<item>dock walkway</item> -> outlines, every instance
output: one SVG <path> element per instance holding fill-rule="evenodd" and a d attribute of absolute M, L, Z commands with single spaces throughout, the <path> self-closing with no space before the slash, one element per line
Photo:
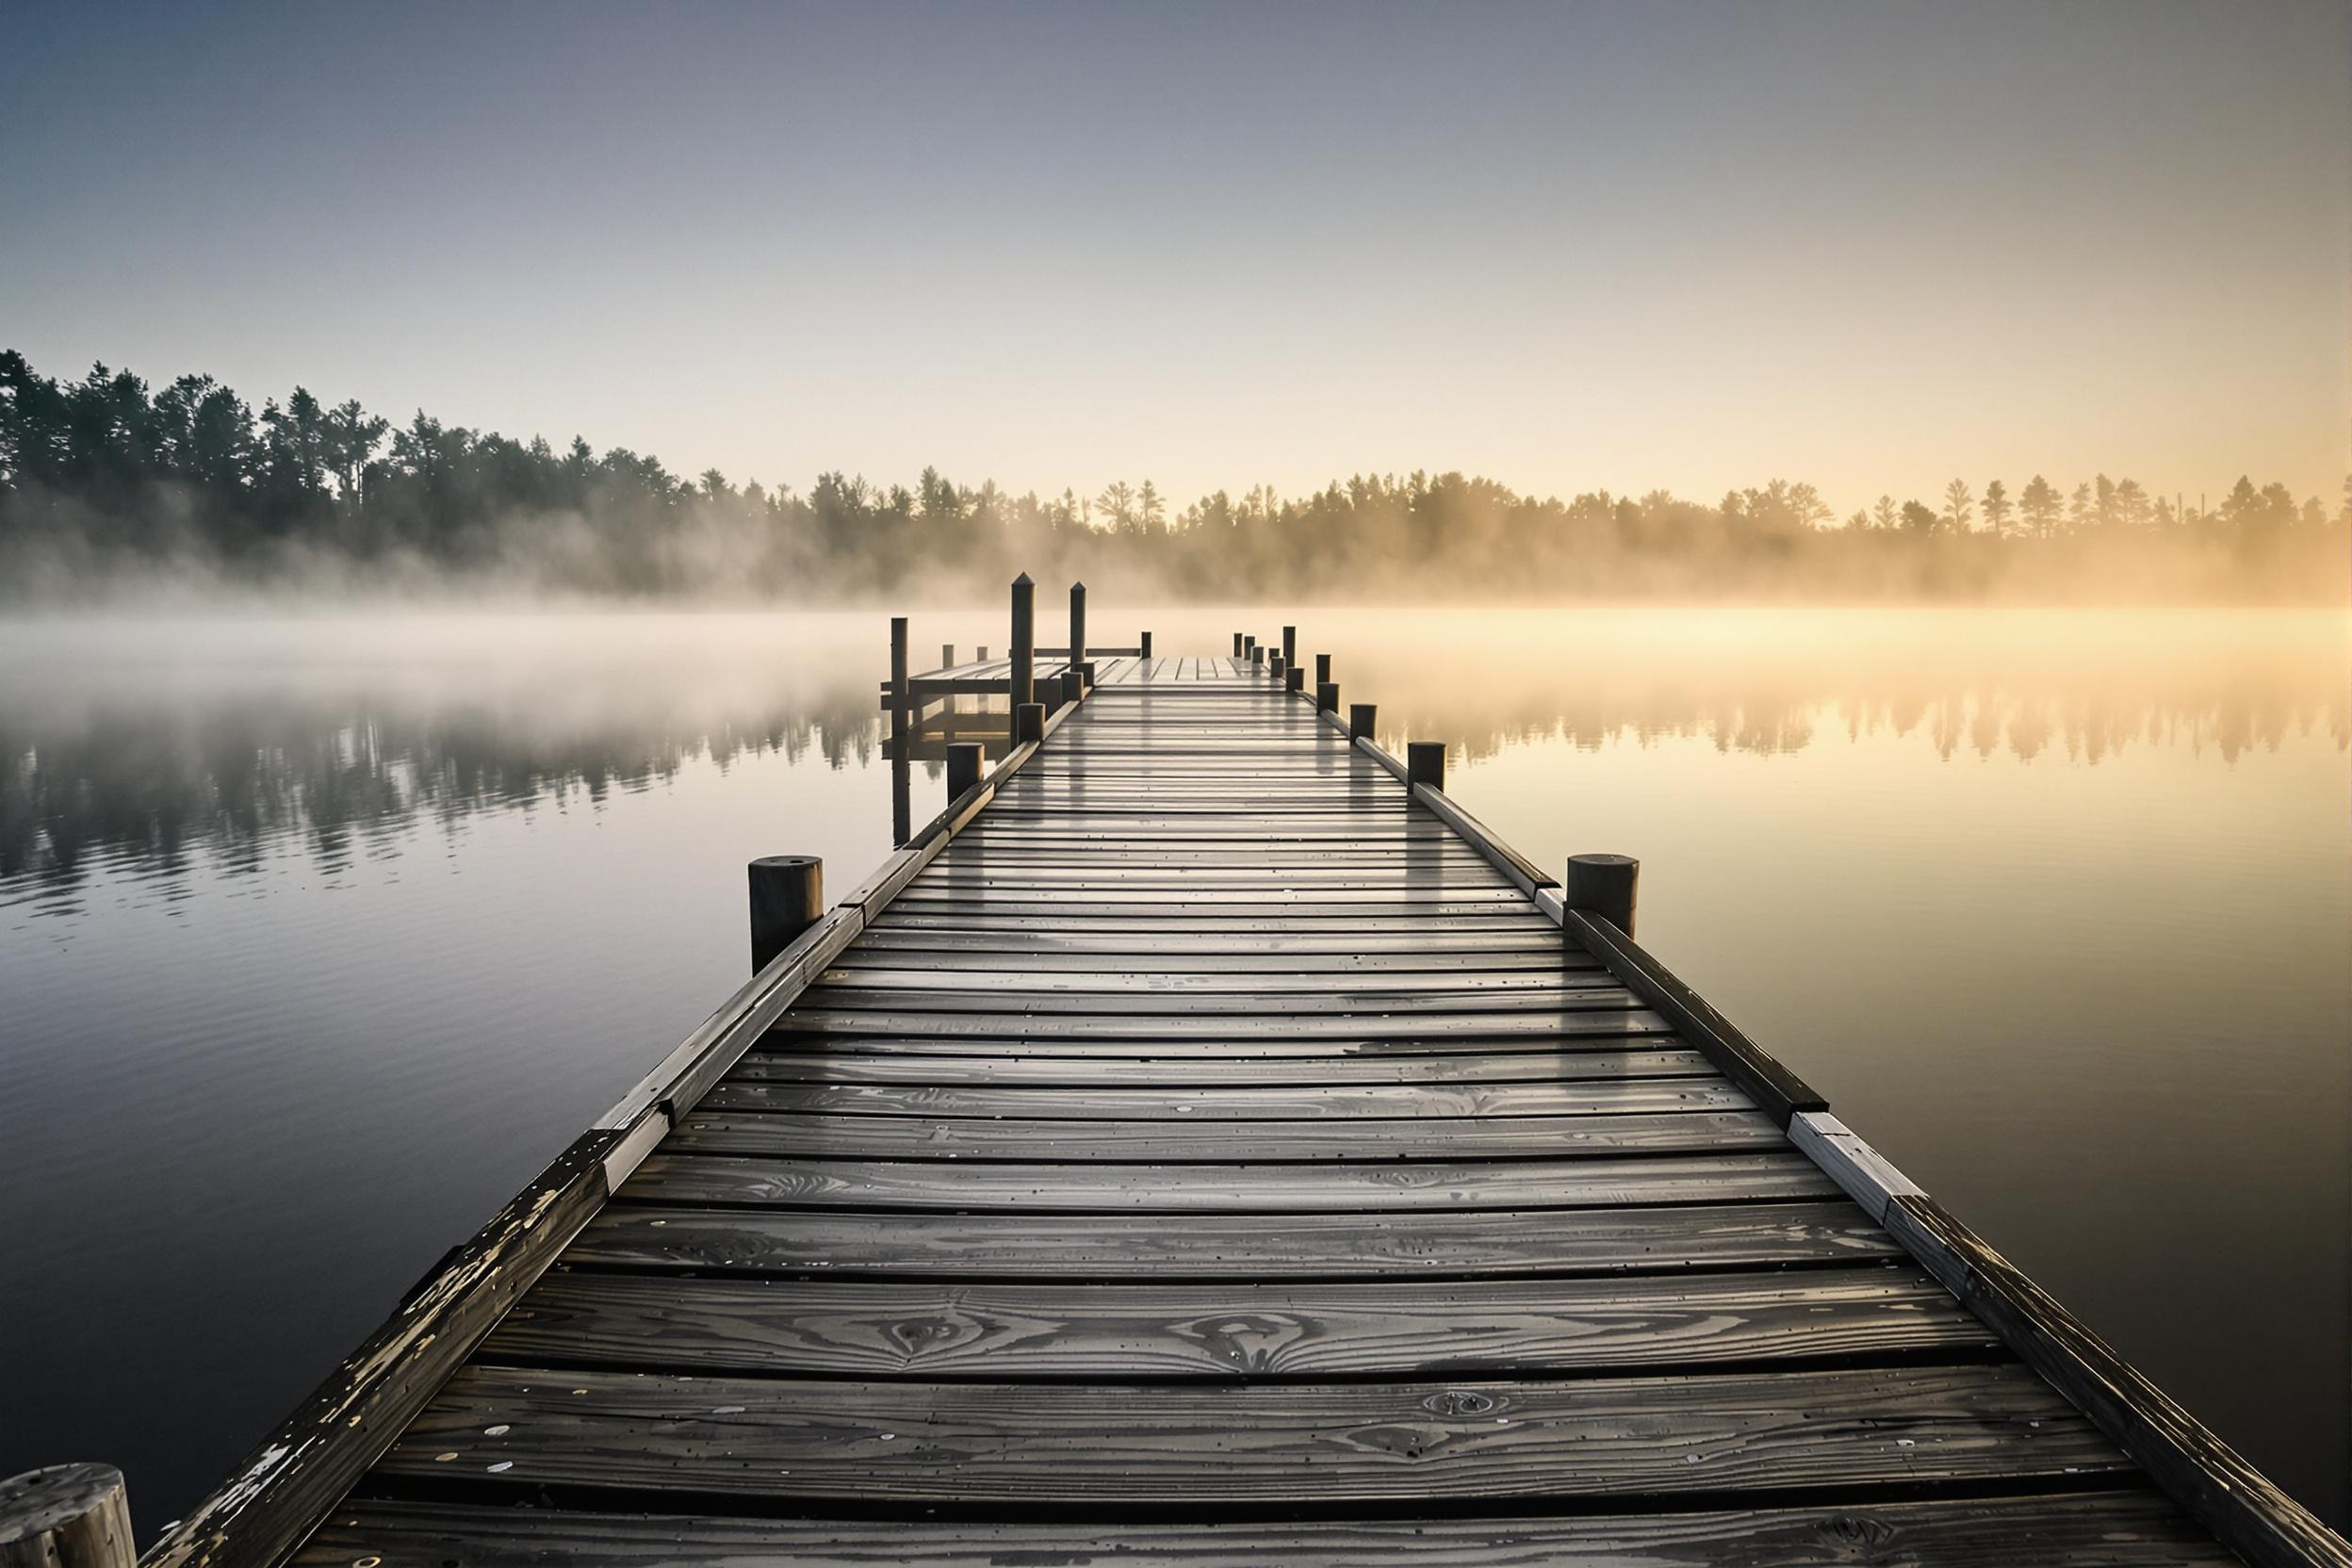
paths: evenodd
<path fill-rule="evenodd" d="M 1620 933 L 1561 908 L 1457 808 L 1406 785 L 1394 760 L 1243 660 L 1129 658 L 1098 663 L 1100 683 L 764 972 L 760 1001 L 715 1023 L 412 1302 L 313 1419 L 384 1429 L 347 1476 L 303 1427 L 150 1560 L 261 1562 L 275 1539 L 305 1568 L 432 1568 L 532 1563 L 1298 1564 L 2209 1563 L 2237 1560 L 2207 1532 L 2217 1516 L 2256 1561 L 2323 1560 L 2341 1544 L 2215 1444 L 2182 1470 L 2183 1437 L 2133 1435 L 2164 1411 L 2096 1343 L 2050 1348 L 2070 1323 L 1868 1152 L 1770 1064 Z M 272 1538 L 258 1516 L 305 1492 L 322 1525 Z M 2089 1364 L 2128 1410 L 2074 1386 Z"/>

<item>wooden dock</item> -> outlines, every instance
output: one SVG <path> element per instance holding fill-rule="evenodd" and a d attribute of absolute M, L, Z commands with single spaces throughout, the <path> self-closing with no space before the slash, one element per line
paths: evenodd
<path fill-rule="evenodd" d="M 150 1562 L 401 1568 L 550 1563 L 1330 1565 L 2352 1562 L 2352 1553 L 1827 1114 L 1821 1100 L 1675 980 L 1607 913 L 1576 902 L 1446 798 L 1432 758 L 1394 759 L 1261 647 L 1256 657 L 1092 658 L 1095 678 L 808 930 L 419 1292 Z"/>

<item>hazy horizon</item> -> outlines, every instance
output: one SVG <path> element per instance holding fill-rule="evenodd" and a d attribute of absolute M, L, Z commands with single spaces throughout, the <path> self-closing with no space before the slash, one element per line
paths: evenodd
<path fill-rule="evenodd" d="M 1668 488 L 1701 500 L 1776 475 L 1811 480 L 1841 511 L 1966 476 L 2131 472 L 2153 494 L 2212 495 L 2241 471 L 2331 499 L 2346 467 L 2346 277 L 2352 274 L 2352 23 L 2341 6 L 2286 0 L 2263 7 L 1867 5 L 1115 9 L 1055 7 L 330 11 L 97 5 L 18 14 L 0 76 L 0 335 L 57 374 L 91 363 L 205 370 L 251 393 L 305 384 L 395 415 L 658 451 L 678 470 L 800 482 L 821 467 L 904 481 L 926 466 L 1047 494 L 1152 475 L 1176 498 L 1264 484 L 1288 495 L 1401 465 L 1489 475 L 1533 495 Z"/>

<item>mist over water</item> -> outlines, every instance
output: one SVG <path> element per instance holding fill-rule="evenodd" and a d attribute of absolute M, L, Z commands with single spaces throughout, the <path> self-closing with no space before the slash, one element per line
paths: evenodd
<path fill-rule="evenodd" d="M 890 851 L 892 784 L 875 697 L 888 665 L 883 614 L 444 613 L 0 622 L 0 1229 L 45 1266 L 0 1282 L 0 1325 L 22 1396 L 0 1436 L 0 1470 L 82 1453 L 124 1464 L 145 1532 L 204 1492 L 401 1294 L 715 1004 L 746 971 L 742 864 L 764 853 L 819 853 L 838 893 Z M 1377 701 L 1383 741 L 1446 740 L 1454 794 L 1542 864 L 1584 849 L 1641 855 L 1644 942 L 1826 1092 L 1839 1112 L 2307 1502 L 2344 1519 L 2346 1282 L 2341 1250 L 2311 1245 L 2352 1228 L 2352 1100 L 2343 1027 L 2352 1009 L 2347 617 L 2332 612 L 1143 610 L 1098 588 L 1091 635 L 1117 645 L 1150 628 L 1163 655 L 1222 653 L 1235 629 L 1333 654 L 1343 702 Z M 915 609 L 915 667 L 1004 644 L 1003 611 Z M 937 765 L 913 764 L 917 821 L 942 799 Z M 1041 594 L 1041 641 L 1063 630 L 1051 592 Z"/>

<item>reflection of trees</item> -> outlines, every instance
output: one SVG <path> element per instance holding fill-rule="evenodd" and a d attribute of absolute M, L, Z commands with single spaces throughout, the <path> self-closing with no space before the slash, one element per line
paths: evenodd
<path fill-rule="evenodd" d="M 190 710 L 152 704 L 105 706 L 74 720 L 0 714 L 0 874 L 57 888 L 81 881 L 93 856 L 122 853 L 169 874 L 202 852 L 225 870 L 254 866 L 269 843 L 304 835 L 320 868 L 332 871 L 423 820 L 453 825 L 481 813 L 650 788 L 699 757 L 724 766 L 741 757 L 778 752 L 797 761 L 814 751 L 835 769 L 874 753 L 876 711 L 845 687 L 791 708 L 691 716 L 623 704 L 588 726 L 547 726 L 513 711 L 270 696 Z"/>
<path fill-rule="evenodd" d="M 2165 744 L 2230 762 L 2250 751 L 2272 750 L 2294 738 L 2323 734 L 2341 751 L 2352 744 L 2352 713 L 2339 683 L 2322 678 L 2288 685 L 2239 678 L 2187 691 L 2119 691 L 2099 687 L 2022 690 L 1991 682 L 1936 689 L 1870 690 L 1860 674 L 1836 679 L 1826 675 L 1816 684 L 1706 693 L 1671 681 L 1551 700 L 1537 694 L 1470 691 L 1381 705 L 1383 726 L 1446 741 L 1457 756 L 1475 762 L 1514 744 L 1563 741 L 1585 750 L 1676 739 L 1703 739 L 1723 753 L 1772 755 L 1800 752 L 1826 726 L 1854 740 L 1883 736 L 1926 742 L 1943 758 L 2009 756 L 2027 762 L 2048 756 L 2093 765 L 2135 744 Z"/>

